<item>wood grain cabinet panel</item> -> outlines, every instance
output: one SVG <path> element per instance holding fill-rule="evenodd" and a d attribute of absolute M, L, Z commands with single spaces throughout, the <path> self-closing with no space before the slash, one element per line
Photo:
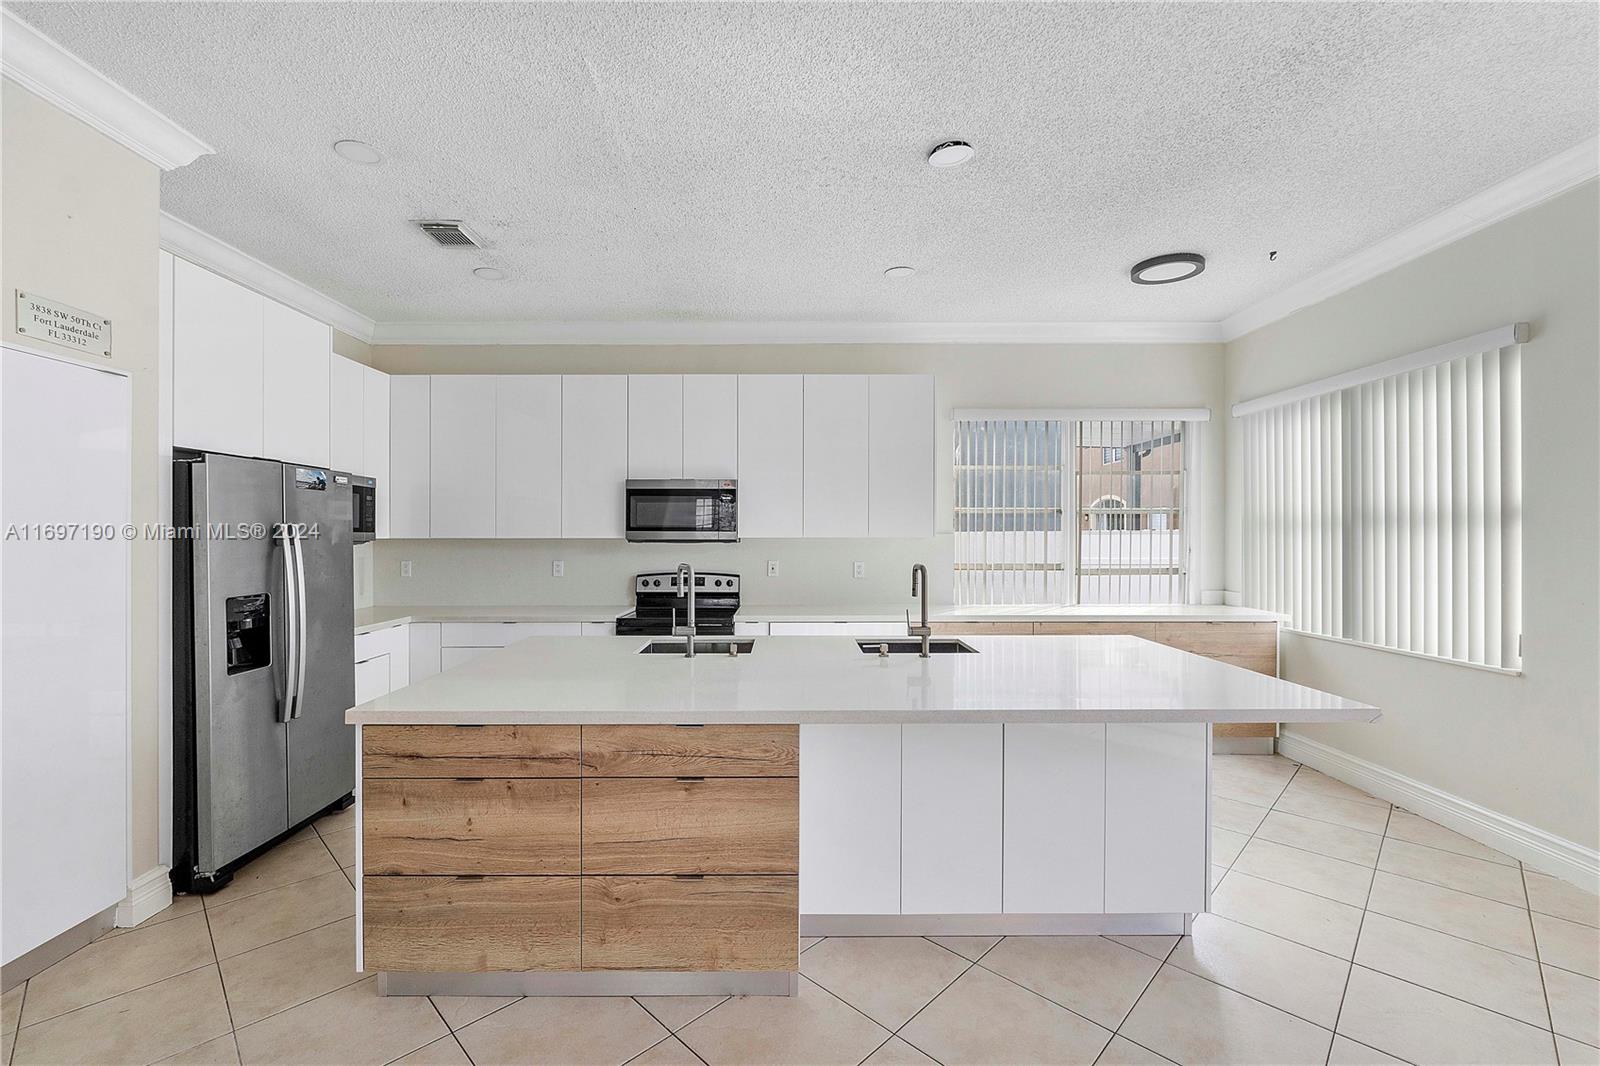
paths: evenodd
<path fill-rule="evenodd" d="M 658 877 L 583 877 L 582 968 L 588 970 L 723 971 L 778 971 L 798 969 L 798 882 L 793 876 L 727 876 L 696 878 Z"/>
<path fill-rule="evenodd" d="M 1271 622 L 1186 622 L 1182 623 L 1158 623 L 1154 638 L 1157 642 L 1273 676 L 1277 674 L 1277 625 Z"/>
<path fill-rule="evenodd" d="M 580 873 L 580 793 L 577 779 L 496 779 L 474 780 L 428 779 L 372 779 L 365 781 L 363 795 L 363 874 L 474 874 L 529 875 Z"/>
<path fill-rule="evenodd" d="M 632 726 L 584 726 L 582 735 L 584 775 L 597 777 L 789 777 L 798 774 L 798 726 L 668 726 L 636 725 Z"/>
<path fill-rule="evenodd" d="M 362 728 L 363 759 L 362 768 L 364 778 L 510 778 L 579 777 L 580 726 L 510 726 L 369 725 Z"/>
<path fill-rule="evenodd" d="M 1033 632 L 1037 635 L 1129 635 L 1154 640 L 1157 626 L 1150 622 L 1095 621 L 1059 621 L 1055 622 L 1037 622 L 1033 624 Z"/>
<path fill-rule="evenodd" d="M 583 781 L 583 873 L 588 874 L 665 874 L 796 873 L 798 868 L 798 778 L 651 779 L 590 779 Z"/>
<path fill-rule="evenodd" d="M 368 877 L 363 878 L 364 965 L 367 971 L 470 972 L 509 971 L 571 971 L 580 968 L 580 879 L 576 877 Z"/>
<path fill-rule="evenodd" d="M 1031 635 L 1034 631 L 1034 622 L 936 622 L 930 626 L 935 636 L 1002 636 Z"/>

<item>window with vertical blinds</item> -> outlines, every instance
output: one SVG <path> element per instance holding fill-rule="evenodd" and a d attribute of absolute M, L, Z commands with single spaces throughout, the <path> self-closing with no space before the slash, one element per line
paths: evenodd
<path fill-rule="evenodd" d="M 1520 348 L 1515 342 L 1471 352 L 1466 341 L 1437 349 L 1440 359 L 1409 357 L 1394 363 L 1425 363 L 1277 403 L 1265 398 L 1243 415 L 1243 596 L 1245 604 L 1284 613 L 1298 630 L 1452 660 L 1517 670 L 1521 663 L 1521 561 Z M 1491 341 L 1513 339 L 1498 334 L 1479 335 Z"/>

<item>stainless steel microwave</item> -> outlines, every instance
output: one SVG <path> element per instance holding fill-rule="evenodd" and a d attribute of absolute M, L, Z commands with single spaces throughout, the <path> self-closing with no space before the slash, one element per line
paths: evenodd
<path fill-rule="evenodd" d="M 733 479 L 628 479 L 625 484 L 625 508 L 626 538 L 630 541 L 663 542 L 732 542 L 738 540 L 737 480 Z"/>

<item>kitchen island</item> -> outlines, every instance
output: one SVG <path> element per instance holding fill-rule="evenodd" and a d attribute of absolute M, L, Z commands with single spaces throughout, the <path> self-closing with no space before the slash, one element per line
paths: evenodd
<path fill-rule="evenodd" d="M 1208 904 L 1210 723 L 1372 721 L 1377 709 L 1132 636 L 967 637 L 967 651 L 931 656 L 879 653 L 877 638 L 764 637 L 726 654 L 640 654 L 646 639 L 533 637 L 352 709 L 346 719 L 359 727 L 358 967 L 382 973 L 390 994 L 786 994 L 794 988 L 799 936 L 836 934 L 1175 933 Z"/>

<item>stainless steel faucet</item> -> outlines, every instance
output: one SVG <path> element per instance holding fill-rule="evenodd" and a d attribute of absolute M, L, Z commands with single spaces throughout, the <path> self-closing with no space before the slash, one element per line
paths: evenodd
<path fill-rule="evenodd" d="M 687 626 L 676 625 L 676 611 L 674 608 L 671 635 L 686 637 L 685 656 L 691 658 L 695 657 L 696 623 L 696 610 L 695 577 L 693 568 L 688 562 L 681 562 L 676 570 L 678 586 L 685 598 L 687 610 Z"/>
<path fill-rule="evenodd" d="M 931 629 L 928 617 L 928 590 L 927 571 L 924 564 L 918 563 L 912 567 L 912 595 L 916 598 L 920 593 L 920 624 L 913 626 L 910 621 L 909 609 L 907 613 L 907 635 L 921 638 L 920 657 L 930 658 L 930 647 Z"/>

